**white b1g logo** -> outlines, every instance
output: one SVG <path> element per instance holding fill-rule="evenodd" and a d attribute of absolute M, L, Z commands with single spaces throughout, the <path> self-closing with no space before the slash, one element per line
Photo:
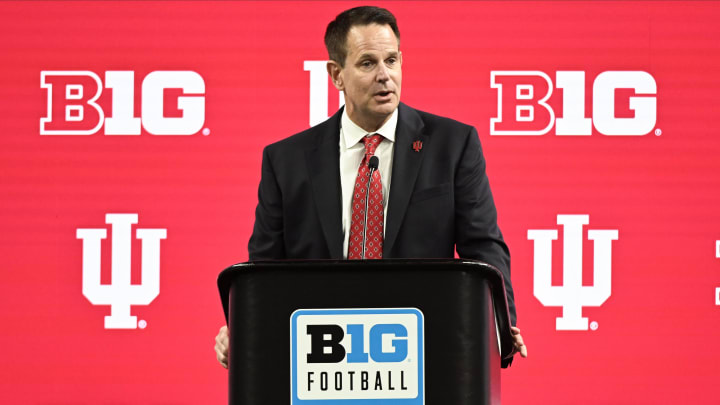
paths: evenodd
<path fill-rule="evenodd" d="M 656 123 L 657 113 L 657 85 L 655 79 L 649 73 L 641 71 L 608 71 L 600 73 L 594 80 L 592 90 L 592 118 L 585 118 L 585 71 L 557 71 L 555 81 L 557 88 L 562 89 L 562 115 L 556 119 L 556 113 L 547 103 L 553 92 L 553 84 L 550 77 L 542 71 L 491 71 L 491 87 L 498 90 L 497 116 L 490 119 L 490 135 L 543 135 L 549 132 L 555 124 L 555 135 L 591 135 L 593 125 L 598 132 L 604 135 L 627 135 L 634 136 L 645 135 L 652 131 Z M 629 109 L 634 111 L 634 117 L 626 118 L 616 117 L 615 92 L 619 89 L 633 89 L 636 95 L 629 97 Z"/>
<path fill-rule="evenodd" d="M 40 119 L 40 135 L 91 135 L 97 133 L 104 124 L 104 135 L 141 135 L 141 126 L 151 135 L 192 135 L 201 130 L 205 120 L 205 84 L 203 79 L 198 73 L 191 71 L 154 71 L 148 74 L 142 82 L 141 106 L 141 118 L 134 117 L 134 71 L 105 71 L 105 88 L 112 90 L 112 104 L 110 115 L 106 117 L 104 111 L 97 103 L 103 89 L 100 77 L 92 71 L 41 71 L 41 87 L 47 90 L 47 115 Z M 168 89 L 181 89 L 184 95 L 177 97 L 177 109 L 183 113 L 181 117 L 164 117 L 164 92 Z"/>

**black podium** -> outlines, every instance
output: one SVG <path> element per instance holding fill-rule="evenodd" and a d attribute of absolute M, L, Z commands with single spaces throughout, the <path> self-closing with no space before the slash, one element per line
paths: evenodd
<path fill-rule="evenodd" d="M 441 405 L 490 404 L 500 403 L 500 370 L 502 360 L 510 357 L 513 344 L 502 274 L 495 268 L 482 262 L 459 259 L 343 261 L 283 261 L 240 263 L 225 269 L 218 278 L 218 285 L 230 333 L 229 371 L 229 403 L 247 405 L 274 404 L 418 404 Z"/>

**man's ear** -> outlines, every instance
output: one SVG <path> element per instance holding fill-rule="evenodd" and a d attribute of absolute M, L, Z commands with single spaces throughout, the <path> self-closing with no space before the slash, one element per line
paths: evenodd
<path fill-rule="evenodd" d="M 342 71 L 343 69 L 336 61 L 330 60 L 327 63 L 327 71 L 335 87 L 339 91 L 344 91 L 344 82 L 342 76 Z"/>

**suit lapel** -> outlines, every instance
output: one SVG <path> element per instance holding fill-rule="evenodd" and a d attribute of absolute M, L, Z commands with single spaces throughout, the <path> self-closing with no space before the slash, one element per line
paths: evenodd
<path fill-rule="evenodd" d="M 412 148 L 413 141 L 420 141 L 425 144 L 428 138 L 426 134 L 422 132 L 424 126 L 420 117 L 413 109 L 401 103 L 399 107 L 399 113 L 393 159 L 392 177 L 388 207 L 388 215 L 383 249 L 385 258 L 391 252 L 411 197 L 424 154 L 421 149 L 418 153 Z"/>
<path fill-rule="evenodd" d="M 343 245 L 341 195 L 341 189 L 339 167 L 339 137 L 341 109 L 336 113 L 318 130 L 316 146 L 306 151 L 306 158 L 310 181 L 312 185 L 313 197 L 331 258 L 342 259 L 343 255 L 342 249 Z"/>

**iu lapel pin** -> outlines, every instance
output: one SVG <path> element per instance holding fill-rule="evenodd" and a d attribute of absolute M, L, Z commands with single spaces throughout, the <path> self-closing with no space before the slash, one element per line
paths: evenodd
<path fill-rule="evenodd" d="M 423 143 L 419 140 L 417 140 L 412 143 L 412 147 L 414 151 L 419 152 L 422 148 Z"/>

